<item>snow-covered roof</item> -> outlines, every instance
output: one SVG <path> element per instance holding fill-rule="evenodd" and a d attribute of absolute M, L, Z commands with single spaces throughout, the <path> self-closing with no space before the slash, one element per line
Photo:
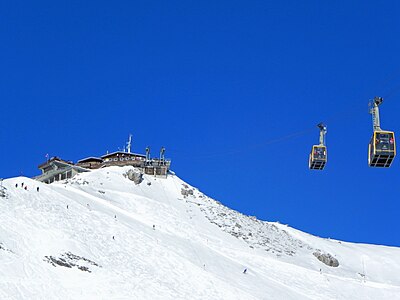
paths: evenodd
<path fill-rule="evenodd" d="M 54 157 L 52 157 L 47 161 L 39 165 L 38 168 L 40 169 L 44 168 L 48 165 L 53 163 L 65 165 L 73 165 L 73 162 L 69 161 L 66 161 L 56 156 Z"/>
<path fill-rule="evenodd" d="M 105 158 L 113 156 L 133 156 L 146 157 L 145 155 L 136 153 L 132 153 L 121 151 L 117 151 L 115 152 L 109 153 L 102 156 L 100 157 L 104 159 Z"/>
<path fill-rule="evenodd" d="M 77 161 L 77 163 L 81 163 L 89 161 L 95 161 L 102 162 L 103 160 L 102 158 L 96 157 L 90 156 L 92 157 L 88 157 Z"/>

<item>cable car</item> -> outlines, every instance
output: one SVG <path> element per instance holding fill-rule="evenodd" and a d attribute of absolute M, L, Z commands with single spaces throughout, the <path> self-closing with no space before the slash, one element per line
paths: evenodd
<path fill-rule="evenodd" d="M 390 167 L 393 161 L 396 154 L 396 148 L 395 137 L 394 132 L 382 130 L 380 127 L 379 106 L 383 101 L 383 97 L 375 97 L 373 101 L 371 101 L 370 106 L 371 107 L 370 112 L 372 116 L 373 124 L 373 134 L 370 141 L 368 151 L 369 155 L 368 159 L 368 163 L 370 167 L 381 167 L 386 168 Z"/>
<path fill-rule="evenodd" d="M 396 148 L 395 141 L 394 132 L 388 131 L 374 131 L 371 140 L 369 144 L 369 166 L 374 167 L 390 167 L 396 154 Z"/>
<path fill-rule="evenodd" d="M 327 149 L 325 145 L 325 136 L 327 132 L 327 127 L 323 124 L 321 123 L 317 125 L 320 129 L 320 141 L 319 145 L 313 145 L 311 152 L 309 156 L 309 168 L 313 170 L 323 170 L 326 164 L 327 160 Z"/>

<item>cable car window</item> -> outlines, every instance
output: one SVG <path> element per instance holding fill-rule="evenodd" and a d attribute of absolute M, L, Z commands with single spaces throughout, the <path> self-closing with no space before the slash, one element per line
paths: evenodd
<path fill-rule="evenodd" d="M 375 143 L 377 151 L 378 150 L 394 150 L 394 141 L 393 134 L 389 133 L 387 134 L 377 133 Z"/>
<path fill-rule="evenodd" d="M 321 147 L 316 147 L 314 150 L 314 158 L 319 159 L 324 158 L 325 156 L 325 149 Z"/>

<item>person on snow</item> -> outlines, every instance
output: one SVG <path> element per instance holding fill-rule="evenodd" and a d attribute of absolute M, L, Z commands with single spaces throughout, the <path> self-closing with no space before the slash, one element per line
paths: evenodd
<path fill-rule="evenodd" d="M 39 192 L 39 187 L 37 187 L 37 192 Z"/>
<path fill-rule="evenodd" d="M 243 272 L 243 274 L 246 274 L 247 272 L 247 268 L 245 268 Z"/>

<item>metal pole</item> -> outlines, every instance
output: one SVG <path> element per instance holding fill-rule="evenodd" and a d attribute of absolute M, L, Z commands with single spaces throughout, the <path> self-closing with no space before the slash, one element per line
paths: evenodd
<path fill-rule="evenodd" d="M 150 147 L 146 147 L 146 161 L 147 163 L 150 159 Z"/>
<path fill-rule="evenodd" d="M 370 108 L 370 114 L 372 115 L 373 129 L 375 131 L 381 131 L 380 124 L 379 105 L 383 102 L 383 98 L 381 97 L 375 97 L 374 100 L 373 99 L 370 103 L 371 110 Z"/>
<path fill-rule="evenodd" d="M 320 123 L 316 126 L 318 126 L 320 130 L 320 136 L 319 143 L 321 146 L 325 145 L 325 136 L 327 132 L 327 126 L 322 123 Z"/>

